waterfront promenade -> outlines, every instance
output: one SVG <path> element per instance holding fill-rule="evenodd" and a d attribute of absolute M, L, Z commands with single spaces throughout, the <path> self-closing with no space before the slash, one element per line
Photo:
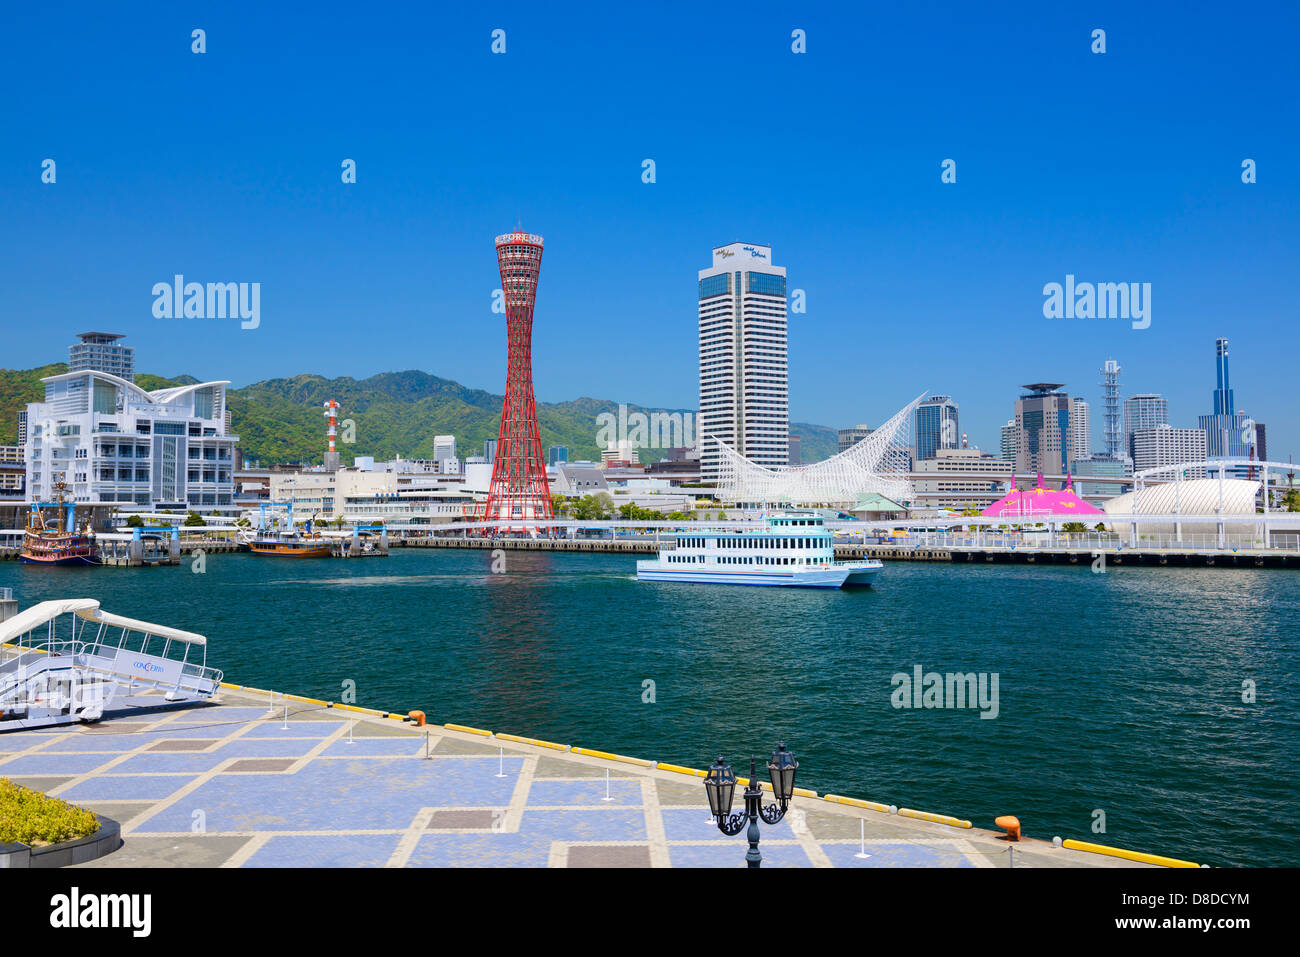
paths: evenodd
<path fill-rule="evenodd" d="M 157 697 L 130 698 L 136 709 L 89 726 L 69 726 L 0 735 L 0 775 L 119 820 L 125 843 L 117 852 L 83 866 L 215 867 L 308 866 L 743 867 L 746 842 L 722 835 L 710 821 L 701 779 L 689 770 L 575 752 L 558 746 L 446 727 L 419 728 L 390 716 L 277 695 L 227 687 L 216 704 L 165 709 Z M 997 833 L 954 818 L 950 824 L 809 794 L 797 795 L 784 821 L 761 829 L 765 867 L 1009 867 L 1008 843 Z M 1014 867 L 1143 867 L 1149 864 L 1053 844 L 1025 820 L 1026 839 L 1015 845 Z M 739 774 L 748 764 L 731 754 Z"/>

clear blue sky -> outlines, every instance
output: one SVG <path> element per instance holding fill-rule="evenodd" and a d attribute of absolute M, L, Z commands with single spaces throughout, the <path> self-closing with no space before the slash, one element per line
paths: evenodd
<path fill-rule="evenodd" d="M 1056 381 L 1092 402 L 1094 445 L 1102 433 L 1098 369 L 1108 356 L 1122 362 L 1124 392 L 1163 391 L 1179 426 L 1210 410 L 1215 336 L 1230 337 L 1237 404 L 1267 425 L 1270 458 L 1300 451 L 1295 395 L 1300 188 L 1295 4 L 956 4 L 313 4 L 278 13 L 271 3 L 8 4 L 0 18 L 0 368 L 62 360 L 76 331 L 126 332 L 141 371 L 249 381 L 304 372 L 358 377 L 412 367 L 497 392 L 504 386 L 503 318 L 489 310 L 498 279 L 491 239 L 517 222 L 547 238 L 535 327 L 535 387 L 543 401 L 588 395 L 661 407 L 696 404 L 696 270 L 710 265 L 711 246 L 738 239 L 768 243 L 809 306 L 790 320 L 791 418 L 835 426 L 881 420 L 922 389 L 953 394 L 972 442 L 994 449 L 1021 382 Z M 178 272 L 193 280 L 262 282 L 261 328 L 243 332 L 234 321 L 153 318 L 151 287 Z M 1141 331 L 1120 320 L 1045 320 L 1041 287 L 1070 273 L 1082 280 L 1151 282 L 1152 326 Z M 357 160 L 358 183 L 340 183 L 342 159 Z M 957 160 L 957 184 L 940 183 L 940 162 Z M 207 54 L 190 53 L 193 28 L 207 30 Z M 492 29 L 506 29 L 507 54 L 490 53 Z M 807 30 L 807 54 L 790 52 L 792 29 Z M 44 158 L 57 160 L 57 184 L 39 182 Z M 1241 183 L 1242 159 L 1257 160 L 1258 183 Z M 1107 53 L 1090 53 L 1092 29 L 1106 29 Z M 657 161 L 657 183 L 641 183 L 642 159 Z"/>

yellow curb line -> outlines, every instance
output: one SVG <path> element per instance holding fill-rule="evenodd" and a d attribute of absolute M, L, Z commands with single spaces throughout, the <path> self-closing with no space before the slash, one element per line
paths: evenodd
<path fill-rule="evenodd" d="M 900 808 L 897 815 L 935 823 L 939 823 L 960 828 L 969 829 L 973 826 L 970 821 L 960 819 L 950 816 L 904 808 Z"/>
<path fill-rule="evenodd" d="M 325 701 L 293 694 L 283 694 L 282 697 L 292 700 L 318 705 L 322 707 L 330 707 L 330 703 Z"/>
<path fill-rule="evenodd" d="M 707 776 L 707 772 L 671 764 L 503 733 L 495 735 L 490 731 L 446 722 L 443 727 L 454 731 L 499 739 L 562 752 L 566 752 L 702 778 Z M 1198 864 L 1183 860 L 1068 839 L 1062 842 L 1062 847 L 1161 866 L 1181 868 L 1200 868 Z M 341 704 L 285 693 L 278 693 L 283 698 L 405 722 L 406 715 Z M 949 816 L 899 807 L 897 814 L 904 817 L 966 829 L 973 828 L 970 821 Z M 876 802 L 830 794 L 820 796 L 828 802 L 890 814 L 890 807 Z M 277 693 L 221 681 L 222 688 L 269 695 Z M 793 795 L 816 798 L 820 795 L 815 790 L 795 787 Z M 749 786 L 749 778 L 737 777 L 737 785 Z M 759 782 L 760 788 L 771 792 L 770 782 Z"/>
<path fill-rule="evenodd" d="M 455 724 L 448 723 L 442 726 L 451 730 L 488 737 L 493 737 L 493 732 Z"/>
<path fill-rule="evenodd" d="M 1200 866 L 1193 862 L 1096 844 L 1067 839 L 1062 842 L 1062 846 L 1066 848 L 1090 852 L 1140 862 L 1175 868 L 1196 868 Z"/>
<path fill-rule="evenodd" d="M 584 755 L 643 767 L 654 768 L 658 762 L 625 756 L 579 747 L 571 747 L 570 752 Z"/>
<path fill-rule="evenodd" d="M 564 752 L 569 750 L 569 746 L 552 742 L 503 733 L 496 733 L 494 736 L 499 739 L 558 751 Z"/>
<path fill-rule="evenodd" d="M 706 777 L 706 772 L 695 769 L 659 762 L 655 765 L 656 769 L 698 777 Z"/>
<path fill-rule="evenodd" d="M 867 809 L 883 813 L 890 813 L 889 806 L 875 802 L 832 794 L 823 795 L 823 800 L 844 805 Z"/>

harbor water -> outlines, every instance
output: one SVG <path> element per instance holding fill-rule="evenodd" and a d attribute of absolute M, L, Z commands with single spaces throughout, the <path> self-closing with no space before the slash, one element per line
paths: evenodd
<path fill-rule="evenodd" d="M 388 710 L 424 709 L 433 721 L 458 723 L 697 767 L 723 753 L 742 775 L 781 739 L 800 756 L 799 783 L 810 788 L 962 817 L 987 828 L 999 814 L 1016 814 L 1029 837 L 1070 837 L 1220 865 L 1295 865 L 1300 834 L 1295 808 L 1300 776 L 1300 579 L 1294 571 L 1261 569 L 1051 566 L 887 562 L 873 589 L 833 591 L 637 583 L 634 555 L 396 549 L 376 561 L 294 560 L 211 553 L 200 575 L 187 557 L 178 566 L 146 568 L 38 568 L 0 562 L 0 588 L 12 587 L 21 608 L 47 598 L 92 597 L 114 612 L 199 632 L 210 637 L 209 660 L 234 683 L 340 701 L 354 689 L 357 704 Z M 985 698 L 961 702 L 941 694 L 903 699 L 919 667 L 921 675 L 974 674 Z"/>

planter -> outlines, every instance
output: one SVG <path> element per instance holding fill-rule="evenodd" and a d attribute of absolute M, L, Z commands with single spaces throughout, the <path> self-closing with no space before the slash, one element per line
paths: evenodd
<path fill-rule="evenodd" d="M 45 868 L 55 868 L 93 861 L 117 850 L 122 844 L 119 822 L 98 814 L 99 829 L 86 837 L 40 847 L 33 847 L 20 843 L 0 843 L 0 869 Z"/>

